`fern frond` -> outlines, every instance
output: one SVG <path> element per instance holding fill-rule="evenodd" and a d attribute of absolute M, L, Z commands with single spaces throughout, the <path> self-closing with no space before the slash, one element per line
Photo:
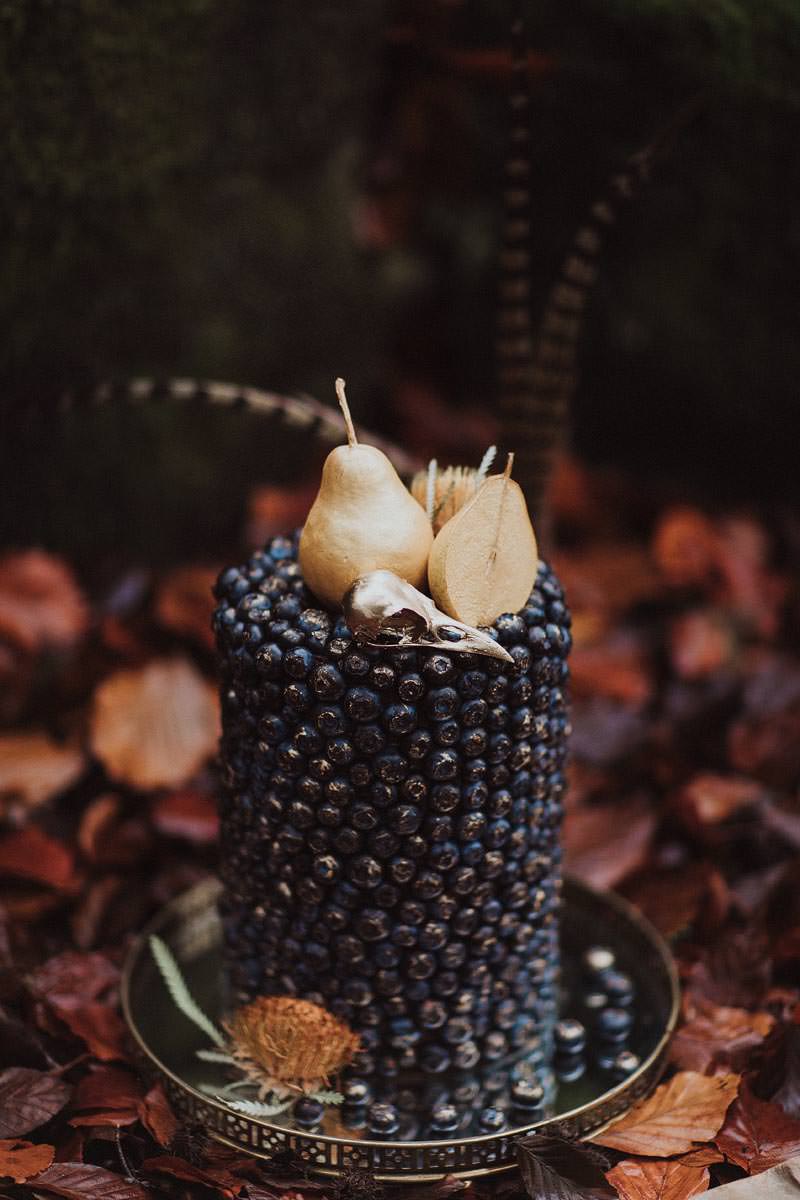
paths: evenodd
<path fill-rule="evenodd" d="M 162 939 L 152 934 L 149 941 L 151 951 L 170 995 L 179 1011 L 200 1029 L 219 1047 L 224 1047 L 226 1043 L 222 1034 L 200 1008 L 192 997 L 179 966 L 172 953 Z"/>
<path fill-rule="evenodd" d="M 265 1102 L 244 1099 L 233 1100 L 218 1094 L 218 1098 L 230 1108 L 245 1115 L 253 1117 L 269 1117 L 284 1111 L 291 1106 L 292 1100 L 276 1104 L 269 1104 Z"/>
<path fill-rule="evenodd" d="M 325 1089 L 321 1089 L 310 1093 L 311 1097 L 323 1104 L 338 1105 L 343 1103 L 344 1097 L 342 1093 L 334 1090 Z"/>
<path fill-rule="evenodd" d="M 196 1057 L 206 1062 L 219 1063 L 227 1065 L 235 1065 L 235 1059 L 229 1054 L 222 1050 L 216 1050 L 204 1048 L 200 1048 L 195 1051 Z"/>

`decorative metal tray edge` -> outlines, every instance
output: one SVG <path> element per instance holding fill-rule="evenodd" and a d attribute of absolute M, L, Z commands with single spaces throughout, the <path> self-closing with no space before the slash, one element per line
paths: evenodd
<path fill-rule="evenodd" d="M 668 1015 L 658 1042 L 633 1074 L 588 1103 L 500 1133 L 432 1141 L 385 1141 L 348 1138 L 284 1128 L 267 1120 L 246 1116 L 196 1089 L 164 1063 L 149 1044 L 136 1019 L 132 995 L 133 980 L 151 935 L 214 909 L 222 885 L 211 877 L 173 899 L 152 919 L 134 941 L 126 957 L 121 982 L 121 1001 L 124 1017 L 146 1068 L 160 1077 L 172 1107 L 181 1118 L 201 1124 L 215 1141 L 266 1158 L 290 1149 L 315 1174 L 337 1176 L 353 1168 L 369 1169 L 382 1182 L 434 1182 L 444 1177 L 475 1178 L 509 1170 L 515 1166 L 515 1142 L 531 1132 L 553 1131 L 579 1138 L 595 1135 L 653 1089 L 665 1068 L 668 1045 L 679 1018 L 680 994 L 677 972 L 667 943 L 637 909 L 615 893 L 600 892 L 570 877 L 565 880 L 564 897 L 603 907 L 632 929 L 658 959 L 668 990 Z"/>

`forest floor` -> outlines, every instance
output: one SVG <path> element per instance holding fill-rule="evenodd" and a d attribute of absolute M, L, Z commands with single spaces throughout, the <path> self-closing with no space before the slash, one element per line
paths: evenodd
<path fill-rule="evenodd" d="M 669 1073 L 654 1095 L 607 1132 L 590 1151 L 543 1136 L 520 1147 L 521 1171 L 481 1186 L 452 1182 L 397 1193 L 441 1197 L 459 1191 L 525 1193 L 536 1200 L 585 1200 L 586 1196 L 678 1200 L 751 1176 L 735 1197 L 800 1196 L 800 1172 L 777 1166 L 800 1153 L 800 594 L 800 523 L 792 514 L 710 513 L 645 496 L 628 480 L 565 461 L 554 488 L 557 565 L 574 614 L 572 759 L 565 831 L 567 870 L 597 886 L 616 889 L 635 903 L 672 943 L 682 983 L 682 1025 L 671 1046 Z M 0 924 L 0 1194 L 131 1200 L 150 1195 L 365 1200 L 387 1192 L 364 1172 L 333 1184 L 308 1178 L 299 1163 L 257 1161 L 216 1145 L 175 1119 L 160 1088 L 141 1079 L 118 1007 L 120 968 L 130 941 L 159 906 L 215 869 L 217 827 L 213 762 L 218 726 L 209 617 L 215 565 L 184 565 L 164 574 L 134 569 L 90 601 L 69 564 L 33 547 L 0 558 Z M 253 497 L 251 530 L 261 519 L 300 520 L 308 495 L 267 491 Z"/>

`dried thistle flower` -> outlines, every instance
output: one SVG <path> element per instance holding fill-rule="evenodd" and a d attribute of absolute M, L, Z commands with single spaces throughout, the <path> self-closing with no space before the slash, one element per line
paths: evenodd
<path fill-rule="evenodd" d="M 311 1002 L 285 996 L 281 997 L 261 997 L 235 1011 L 225 1025 L 231 1044 L 231 1052 L 235 1061 L 259 1088 L 260 1095 L 268 1092 L 309 1091 L 325 1086 L 331 1076 L 349 1063 L 359 1047 L 359 1038 L 349 1027 L 323 1008 Z"/>
<path fill-rule="evenodd" d="M 432 460 L 428 468 L 415 474 L 411 481 L 410 490 L 415 499 L 425 508 L 436 534 L 447 521 L 473 497 L 484 480 L 497 449 L 493 446 L 487 450 L 479 467 L 451 466 L 440 471 L 436 460 Z"/>

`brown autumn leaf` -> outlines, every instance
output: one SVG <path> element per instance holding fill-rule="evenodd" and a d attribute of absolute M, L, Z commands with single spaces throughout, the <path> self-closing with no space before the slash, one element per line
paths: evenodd
<path fill-rule="evenodd" d="M 84 772 L 85 755 L 78 747 L 58 744 L 41 731 L 0 736 L 0 816 L 13 813 L 15 805 L 24 810 L 38 807 L 75 784 Z"/>
<path fill-rule="evenodd" d="M 709 1185 L 709 1174 L 707 1166 L 688 1166 L 680 1160 L 623 1160 L 607 1173 L 607 1178 L 614 1186 L 621 1200 L 687 1200 L 707 1190 Z"/>
<path fill-rule="evenodd" d="M 644 800 L 634 799 L 602 804 L 588 804 L 568 811 L 565 819 L 563 836 L 567 869 L 574 875 L 599 888 L 613 887 L 622 879 L 644 863 L 657 823 L 657 817 L 652 807 Z"/>
<path fill-rule="evenodd" d="M 767 1012 L 751 1013 L 741 1008 L 718 1006 L 699 997 L 692 1005 L 693 1011 L 690 1019 L 677 1031 L 670 1045 L 670 1059 L 678 1068 L 708 1073 L 712 1070 L 742 1071 L 752 1050 L 769 1034 L 775 1023 L 774 1018 Z"/>
<path fill-rule="evenodd" d="M 170 1146 L 179 1128 L 179 1123 L 171 1109 L 161 1084 L 155 1084 L 139 1103 L 138 1107 L 139 1117 L 142 1123 L 157 1143 L 163 1147 Z"/>
<path fill-rule="evenodd" d="M 219 708 L 215 690 L 185 658 L 152 661 L 142 668 L 120 671 L 107 678 L 95 692 L 90 720 L 90 745 L 112 778 L 145 790 L 161 787 L 176 787 L 186 782 L 215 751 L 219 734 Z"/>
<path fill-rule="evenodd" d="M 182 838 L 195 843 L 215 842 L 219 832 L 219 819 L 216 805 L 210 797 L 195 789 L 184 789 L 162 795 L 154 801 L 151 811 L 154 827 L 165 836 Z"/>
<path fill-rule="evenodd" d="M 638 1103 L 626 1114 L 592 1139 L 599 1144 L 629 1154 L 660 1158 L 684 1153 L 713 1138 L 723 1123 L 727 1109 L 737 1094 L 740 1076 L 735 1074 L 706 1076 L 693 1071 L 682 1071 L 657 1088 L 651 1095 Z"/>
<path fill-rule="evenodd" d="M 29 825 L 0 839 L 0 874 L 5 873 L 17 878 L 32 880 L 60 891 L 71 891 L 76 884 L 73 853 L 65 844 L 47 835 L 37 825 Z"/>
<path fill-rule="evenodd" d="M 756 780 L 737 775 L 726 775 L 714 772 L 700 772 L 692 777 L 682 788 L 676 799 L 678 809 L 689 816 L 699 826 L 717 825 L 743 809 L 754 807 L 764 798 L 765 792 L 763 784 Z"/>
<path fill-rule="evenodd" d="M 34 653 L 46 646 L 69 647 L 82 636 L 88 626 L 89 616 L 87 605 L 70 568 L 61 560 L 39 550 L 29 550 L 0 557 L 0 638 L 8 641 L 28 653 Z"/>
<path fill-rule="evenodd" d="M 800 1120 L 788 1115 L 777 1104 L 757 1098 L 744 1082 L 737 1099 L 731 1107 L 724 1124 L 713 1140 L 728 1161 L 734 1162 L 749 1174 L 758 1174 L 800 1153 Z"/>
<path fill-rule="evenodd" d="M 585 611 L 618 614 L 645 600 L 653 598 L 659 591 L 659 582 L 646 549 L 635 543 L 612 542 L 581 547 L 580 551 L 556 550 L 549 557 L 570 599 L 570 606 L 579 614 Z"/>
<path fill-rule="evenodd" d="M 594 645 L 575 646 L 570 658 L 570 672 L 573 693 L 576 697 L 602 695 L 635 708 L 646 704 L 652 694 L 654 686 L 653 671 L 642 640 L 627 633 L 615 632 Z"/>
<path fill-rule="evenodd" d="M 669 657 L 676 675 L 690 681 L 705 679 L 717 673 L 731 663 L 736 649 L 736 643 L 732 621 L 726 614 L 713 610 L 699 609 L 676 616 L 671 623 L 669 635 Z"/>
<path fill-rule="evenodd" d="M 667 584 L 675 587 L 698 586 L 707 586 L 715 581 L 719 571 L 720 537 L 714 522 L 702 512 L 688 506 L 677 506 L 662 513 L 657 523 L 652 540 L 652 557 Z"/>
<path fill-rule="evenodd" d="M 5 1138 L 19 1137 L 36 1129 L 47 1122 L 64 1107 L 70 1097 L 71 1089 L 63 1080 L 46 1072 L 20 1067 L 12 1067 L 0 1073 L 0 1137 Z"/>
<path fill-rule="evenodd" d="M 155 601 L 155 616 L 160 625 L 176 634 L 193 639 L 209 649 L 213 648 L 214 641 L 211 629 L 211 619 L 215 601 L 211 590 L 219 573 L 219 568 L 199 565 L 187 565 L 173 569 L 161 582 L 157 590 Z"/>
<path fill-rule="evenodd" d="M 72 1107 L 75 1113 L 70 1119 L 70 1124 L 75 1127 L 94 1124 L 127 1125 L 137 1120 L 144 1095 L 141 1083 L 132 1072 L 116 1067 L 101 1067 L 85 1075 L 79 1082 L 75 1090 Z"/>
<path fill-rule="evenodd" d="M 241 1193 L 246 1181 L 238 1176 L 225 1165 L 196 1166 L 182 1158 L 171 1155 L 160 1155 L 143 1161 L 142 1168 L 144 1172 L 152 1174 L 163 1174 L 190 1184 L 200 1185 L 214 1189 L 230 1200 Z"/>
<path fill-rule="evenodd" d="M 68 1007 L 63 1010 L 54 1005 L 55 1013 L 68 1027 L 72 1033 L 83 1040 L 91 1053 L 102 1061 L 112 1061 L 128 1058 L 128 1052 L 126 1046 L 126 1026 L 116 1011 L 107 1005 L 96 1002 L 90 1002 L 78 1007 Z"/>
<path fill-rule="evenodd" d="M 691 1151 L 684 1155 L 680 1156 L 679 1161 L 686 1166 L 701 1167 L 713 1165 L 724 1161 L 724 1156 L 712 1145 L 707 1145 Z"/>
<path fill-rule="evenodd" d="M 725 918 L 729 904 L 728 890 L 723 877 L 709 862 L 698 861 L 674 868 L 645 867 L 626 880 L 621 889 L 623 893 L 665 936 L 670 937 L 685 930 L 703 916 L 705 925 L 715 927 Z"/>
<path fill-rule="evenodd" d="M 54 1146 L 12 1139 L 10 1140 L 0 1140 L 0 1178 L 9 1178 L 16 1183 L 23 1183 L 52 1164 L 54 1156 Z"/>
<path fill-rule="evenodd" d="M 280 487 L 271 485 L 257 487 L 249 495 L 246 540 L 249 546 L 261 546 L 272 537 L 302 525 L 318 491 L 318 483 L 315 477 L 295 488 Z"/>
<path fill-rule="evenodd" d="M 701 997 L 721 1005 L 751 1009 L 759 1009 L 771 980 L 772 968 L 767 937 L 760 924 L 752 923 L 741 928 L 725 928 L 684 973 L 684 992 L 694 1000 Z"/>
<path fill-rule="evenodd" d="M 98 858 L 98 848 L 109 828 L 113 825 L 120 813 L 122 806 L 122 798 L 112 793 L 104 793 L 92 800 L 82 814 L 77 837 L 78 845 L 84 855 L 92 862 Z"/>
<path fill-rule="evenodd" d="M 101 952 L 83 953 L 72 950 L 67 950 L 51 958 L 33 972 L 28 981 L 34 992 L 62 1011 L 84 1006 L 87 1002 L 95 1000 L 118 983 L 120 975 L 119 969 Z"/>
<path fill-rule="evenodd" d="M 82 950 L 89 950 L 98 943 L 101 929 L 107 941 L 109 932 L 105 927 L 108 910 L 123 889 L 124 883 L 121 875 L 107 874 L 90 882 L 70 915 L 70 926 L 75 945 Z"/>
<path fill-rule="evenodd" d="M 124 1179 L 121 1175 L 97 1166 L 81 1163 L 57 1162 L 28 1182 L 38 1192 L 52 1193 L 68 1200 L 149 1200 L 149 1192 L 138 1183 Z"/>
<path fill-rule="evenodd" d="M 740 1179 L 714 1188 L 712 1200 L 800 1200 L 800 1157 L 796 1157 L 755 1177 Z"/>

